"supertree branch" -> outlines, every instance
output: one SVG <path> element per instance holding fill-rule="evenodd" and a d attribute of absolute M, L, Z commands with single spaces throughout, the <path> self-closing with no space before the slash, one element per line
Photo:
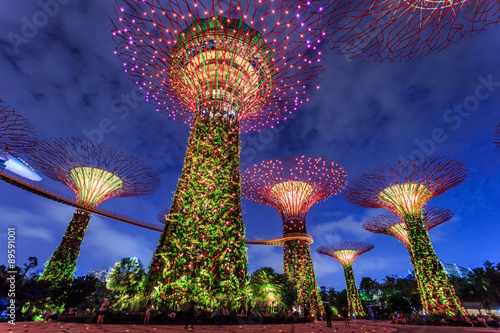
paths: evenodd
<path fill-rule="evenodd" d="M 302 157 L 284 157 L 277 159 L 264 161 L 245 170 L 242 174 L 242 193 L 248 199 L 272 206 L 277 209 L 283 219 L 283 231 L 284 235 L 296 233 L 307 233 L 305 219 L 309 208 L 315 203 L 338 193 L 345 187 L 347 174 L 338 164 L 332 161 L 316 157 L 300 156 Z M 322 304 L 320 300 L 309 248 L 307 241 L 303 240 L 290 240 L 285 242 L 284 251 L 284 271 L 297 288 L 300 303 L 308 304 L 315 312 L 322 311 Z"/>
<path fill-rule="evenodd" d="M 278 210 L 284 222 L 300 221 L 305 222 L 306 215 L 310 207 L 315 203 L 326 199 L 339 193 L 347 184 L 347 172 L 335 162 L 317 157 L 300 156 L 302 157 L 284 157 L 277 159 L 264 161 L 245 170 L 242 174 L 242 192 L 245 197 L 256 202 L 272 206 Z M 287 231 L 285 228 L 285 232 L 307 232 L 301 230 Z"/>
<path fill-rule="evenodd" d="M 499 123 L 496 127 L 495 131 L 493 135 L 494 143 L 498 146 L 500 147 L 500 125 Z"/>
<path fill-rule="evenodd" d="M 406 223 L 401 217 L 393 213 L 384 213 L 376 216 L 363 223 L 362 227 L 366 230 L 374 233 L 385 234 L 395 237 L 399 240 L 411 251 Z M 423 216 L 424 226 L 427 231 L 449 220 L 453 217 L 452 211 L 444 208 L 428 207 L 423 210 Z"/>
<path fill-rule="evenodd" d="M 38 170 L 47 176 L 70 187 L 74 192 L 78 202 L 90 208 L 96 207 L 104 200 L 118 196 L 138 196 L 150 194 L 159 187 L 160 181 L 159 176 L 148 166 L 138 159 L 115 149 L 72 138 L 50 138 L 38 140 L 30 147 L 27 157 Z M 77 209 L 64 235 L 61 243 L 48 262 L 41 278 L 51 281 L 56 284 L 63 280 L 72 279 L 76 263 L 91 214 Z"/>
<path fill-rule="evenodd" d="M 25 152 L 27 146 L 31 145 L 36 140 L 36 135 L 34 131 L 27 120 L 11 107 L 7 105 L 0 99 L 0 160 L 3 159 L 8 158 L 7 155 L 11 154 L 16 156 Z"/>
<path fill-rule="evenodd" d="M 457 185 L 465 179 L 467 172 L 465 164 L 455 160 L 436 157 L 432 158 L 419 159 L 402 162 L 371 171 L 352 181 L 344 193 L 345 200 L 363 207 L 386 208 L 397 214 L 405 223 L 407 229 L 412 261 L 415 269 L 415 273 L 420 292 L 422 304 L 425 312 L 435 314 L 441 313 L 450 316 L 465 313 L 451 285 L 448 281 L 447 276 L 434 251 L 424 224 L 423 206 L 432 198 Z"/>
<path fill-rule="evenodd" d="M 113 197 L 142 196 L 153 193 L 160 186 L 160 180 L 155 171 L 137 158 L 118 150 L 88 141 L 71 138 L 51 138 L 37 140 L 31 147 L 28 157 L 32 163 L 37 169 L 48 177 L 69 186 L 74 192 L 79 203 L 92 208 L 96 207 L 103 201 Z"/>
<path fill-rule="evenodd" d="M 254 131 L 277 124 L 310 98 L 317 85 L 317 76 L 323 71 L 321 50 L 316 46 L 322 44 L 321 36 L 316 37 L 307 26 L 296 14 L 297 10 L 291 1 L 267 1 L 249 0 L 244 2 L 222 1 L 156 1 L 142 2 L 124 0 L 117 3 L 117 18 L 114 22 L 113 37 L 117 46 L 116 53 L 120 58 L 131 80 L 140 86 L 146 97 L 158 110 L 169 115 L 173 118 L 192 123 L 194 118 L 201 113 L 217 113 L 238 121 L 244 131 Z"/>
<path fill-rule="evenodd" d="M 348 300 L 348 305 L 349 313 L 354 314 L 359 317 L 363 317 L 367 315 L 362 306 L 360 296 L 356 285 L 352 266 L 355 259 L 362 254 L 373 249 L 374 245 L 364 242 L 340 242 L 321 246 L 316 249 L 318 253 L 330 256 L 336 259 L 341 263 L 344 270 Z"/>
<path fill-rule="evenodd" d="M 432 52 L 438 52 L 459 41 L 470 37 L 486 29 L 488 25 L 497 24 L 500 19 L 500 9 L 496 0 L 472 1 L 465 0 L 453 1 L 420 0 L 414 1 L 400 0 L 378 1 L 373 0 L 343 1 L 328 1 L 328 5 L 315 4 L 322 7 L 322 20 L 329 23 L 327 31 L 319 25 L 312 26 L 317 29 L 316 35 L 321 36 L 329 42 L 333 50 L 350 58 L 376 62 L 383 62 L 408 61 L 414 58 L 426 55 Z M 316 5 L 307 0 L 301 0 L 303 11 L 311 11 L 306 4 Z"/>
<path fill-rule="evenodd" d="M 345 200 L 357 206 L 372 208 L 385 208 L 390 210 L 402 217 L 409 216 L 420 216 L 424 205 L 432 198 L 441 194 L 459 184 L 466 178 L 467 168 L 463 162 L 442 157 L 429 157 L 390 164 L 384 167 L 371 170 L 352 181 L 343 193 Z"/>

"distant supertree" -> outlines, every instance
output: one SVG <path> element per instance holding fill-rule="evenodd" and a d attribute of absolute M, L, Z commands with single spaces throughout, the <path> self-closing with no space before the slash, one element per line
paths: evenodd
<path fill-rule="evenodd" d="M 451 159 L 440 157 L 433 157 L 400 162 L 377 169 L 372 170 L 352 181 L 344 193 L 344 198 L 349 202 L 362 207 L 379 208 L 387 208 L 405 220 L 414 262 L 415 276 L 419 285 L 422 304 L 425 312 L 431 314 L 442 313 L 451 316 L 465 313 L 431 244 L 424 222 L 423 207 L 429 200 L 462 182 L 467 174 L 467 168 L 464 163 Z"/>
<path fill-rule="evenodd" d="M 119 2 L 113 34 L 117 47 L 116 51 L 129 77 L 157 110 L 192 126 L 182 173 L 179 179 L 168 219 L 168 234 L 161 237 L 150 267 L 146 290 L 162 297 L 162 302 L 178 308 L 191 300 L 212 307 L 218 303 L 239 306 L 233 302 L 243 296 L 248 273 L 244 231 L 240 203 L 240 131 L 249 132 L 275 126 L 308 100 L 313 90 L 317 88 L 317 77 L 322 71 L 321 53 L 317 47 L 321 42 L 296 18 L 295 2 L 279 0 L 220 1 L 216 0 L 140 1 L 124 0 Z"/>
<path fill-rule="evenodd" d="M 307 15 L 321 10 L 322 24 L 311 25 L 317 29 L 317 35 L 329 40 L 333 50 L 350 58 L 377 62 L 390 61 L 408 61 L 416 57 L 424 56 L 432 52 L 438 52 L 449 46 L 484 30 L 491 24 L 497 24 L 500 20 L 500 7 L 497 0 L 462 0 L 456 1 L 434 0 L 357 0 L 351 1 L 335 0 L 326 2 L 300 0 L 303 20 L 308 21 Z M 316 15 L 312 20 L 318 20 Z"/>
<path fill-rule="evenodd" d="M 43 174 L 52 179 L 68 186 L 72 189 L 76 197 L 76 202 L 85 207 L 94 208 L 104 201 L 112 197 L 143 196 L 152 193 L 159 187 L 160 181 L 159 177 L 151 168 L 135 157 L 112 148 L 73 138 L 50 138 L 36 141 L 30 148 L 28 158 Z M 85 210 L 77 209 L 67 228 L 61 243 L 49 260 L 40 278 L 56 282 L 73 279 L 75 265 L 79 255 L 80 247 L 87 229 L 91 214 Z"/>
<path fill-rule="evenodd" d="M 26 147 L 32 144 L 36 138 L 35 132 L 34 131 L 27 120 L 16 111 L 8 105 L 4 105 L 3 101 L 0 98 L 0 170 L 2 167 L 2 160 L 6 160 L 9 155 L 17 156 L 25 151 Z"/>
<path fill-rule="evenodd" d="M 244 197 L 259 203 L 269 205 L 277 209 L 282 218 L 284 238 L 288 235 L 302 235 L 307 236 L 306 223 L 306 216 L 309 209 L 313 204 L 339 193 L 347 184 L 346 178 L 348 174 L 338 164 L 330 160 L 314 157 L 288 157 L 272 160 L 267 160 L 245 170 L 242 174 L 242 192 Z M 308 239 L 284 240 L 284 259 L 283 268 L 285 273 L 295 285 L 298 291 L 298 301 L 302 304 L 306 304 L 316 312 L 323 310 L 316 281 L 308 243 Z"/>
<path fill-rule="evenodd" d="M 343 266 L 345 276 L 348 302 L 348 307 L 349 313 L 354 314 L 359 317 L 365 317 L 366 313 L 363 308 L 358 290 L 356 286 L 355 279 L 352 266 L 355 259 L 362 254 L 374 248 L 374 245 L 364 242 L 340 242 L 332 244 L 320 246 L 316 250 L 318 253 L 330 256 L 338 260 Z"/>

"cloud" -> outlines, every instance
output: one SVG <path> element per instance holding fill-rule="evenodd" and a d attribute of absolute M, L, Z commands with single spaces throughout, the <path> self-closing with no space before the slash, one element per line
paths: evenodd
<path fill-rule="evenodd" d="M 334 242 L 354 240 L 365 240 L 371 237 L 371 233 L 362 228 L 362 225 L 370 216 L 363 215 L 359 220 L 352 215 L 348 215 L 338 220 L 322 223 L 317 225 L 312 228 L 312 235 L 316 242 L 321 244 L 328 244 Z"/>
<path fill-rule="evenodd" d="M 262 267 L 271 267 L 275 269 L 278 273 L 283 273 L 283 247 L 272 246 L 262 245 L 247 245 L 247 253 L 249 260 L 248 271 L 251 273 L 258 269 Z"/>

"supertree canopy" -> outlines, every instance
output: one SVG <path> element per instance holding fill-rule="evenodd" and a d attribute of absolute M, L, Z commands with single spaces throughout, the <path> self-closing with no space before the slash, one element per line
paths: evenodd
<path fill-rule="evenodd" d="M 340 242 L 332 244 L 320 246 L 316 250 L 318 253 L 330 256 L 338 260 L 343 266 L 345 276 L 348 302 L 348 307 L 349 313 L 354 314 L 359 317 L 367 316 L 362 305 L 360 296 L 356 285 L 352 266 L 355 259 L 362 254 L 374 248 L 374 245 L 364 242 Z"/>
<path fill-rule="evenodd" d="M 247 169 L 242 174 L 242 192 L 244 197 L 262 204 L 270 205 L 277 209 L 283 219 L 284 247 L 284 272 L 295 285 L 298 291 L 298 301 L 302 304 L 306 304 L 316 312 L 323 310 L 316 281 L 307 238 L 301 239 L 286 240 L 286 236 L 290 234 L 307 236 L 306 223 L 306 215 L 310 207 L 317 202 L 339 193 L 347 184 L 347 173 L 335 162 L 323 158 L 301 156 L 303 157 L 288 157 L 272 160 L 268 160 Z"/>
<path fill-rule="evenodd" d="M 383 208 L 389 209 L 405 221 L 415 270 L 415 276 L 419 285 L 422 304 L 425 313 L 436 314 L 441 313 L 450 316 L 465 313 L 431 244 L 424 222 L 423 207 L 429 200 L 462 182 L 467 174 L 467 168 L 464 163 L 451 159 L 440 157 L 432 157 L 423 159 L 409 160 L 376 169 L 362 175 L 351 182 L 344 193 L 344 198 L 349 202 L 362 207 Z"/>
<path fill-rule="evenodd" d="M 245 238 L 240 206 L 239 143 L 240 130 L 247 132 L 274 126 L 307 101 L 317 85 L 317 77 L 322 71 L 322 57 L 319 47 L 321 42 L 296 15 L 295 2 L 251 0 L 245 2 L 231 1 L 142 1 L 123 0 L 118 3 L 113 37 L 117 45 L 116 51 L 129 77 L 157 110 L 192 126 L 183 171 L 179 180 L 167 221 L 168 226 L 160 240 L 149 270 L 146 290 L 162 297 L 162 302 L 174 307 L 181 307 L 185 302 L 193 301 L 213 307 L 222 303 L 228 304 L 242 297 L 247 279 Z"/>
<path fill-rule="evenodd" d="M 491 24 L 497 24 L 500 20 L 500 7 L 497 0 L 465 0 L 455 1 L 433 0 L 396 0 L 384 1 L 378 0 L 330 1 L 326 4 L 318 1 L 300 0 L 302 11 L 314 12 L 309 7 L 314 6 L 322 9 L 323 25 L 315 25 L 318 29 L 317 34 L 330 41 L 334 51 L 354 59 L 360 58 L 364 60 L 377 62 L 390 61 L 408 61 L 414 58 L 426 55 L 432 52 L 438 52 L 449 46 L 484 30 Z M 326 35 L 324 25 L 328 25 Z M 307 13 L 302 17 L 306 20 Z"/>
<path fill-rule="evenodd" d="M 410 252 L 410 245 L 407 227 L 406 226 L 406 222 L 399 216 L 393 213 L 386 213 L 375 216 L 363 223 L 363 228 L 368 231 L 381 234 L 386 234 L 394 237 L 401 241 L 408 249 Z M 453 217 L 452 211 L 444 208 L 428 207 L 423 211 L 423 219 L 424 227 L 427 231 L 449 220 Z"/>
<path fill-rule="evenodd" d="M 5 161 L 9 155 L 17 156 L 25 151 L 26 147 L 32 144 L 36 138 L 35 132 L 34 131 L 27 120 L 16 111 L 8 106 L 4 105 L 3 101 L 0 98 L 0 169 L 2 165 L 2 160 Z"/>
<path fill-rule="evenodd" d="M 130 155 L 112 148 L 73 138 L 51 138 L 38 140 L 31 146 L 27 157 L 43 174 L 52 179 L 70 187 L 75 194 L 77 203 L 85 207 L 94 208 L 107 199 L 114 197 L 141 196 L 151 194 L 159 187 L 160 180 L 157 174 L 148 166 L 138 159 Z M 51 257 L 46 266 L 41 278 L 55 282 L 66 280 L 72 280 L 81 244 L 85 235 L 91 215 L 88 211 L 77 209 L 64 235 L 61 243 Z"/>

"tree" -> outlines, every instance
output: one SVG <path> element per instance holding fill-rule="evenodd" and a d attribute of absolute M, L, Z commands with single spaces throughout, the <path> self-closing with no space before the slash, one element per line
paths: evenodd
<path fill-rule="evenodd" d="M 107 283 L 107 288 L 112 291 L 116 292 L 116 298 L 113 307 L 118 310 L 123 311 L 138 311 L 144 307 L 147 301 L 142 295 L 141 291 L 145 277 L 145 273 L 141 261 L 134 257 L 129 258 L 123 258 L 115 264 L 109 276 Z"/>

